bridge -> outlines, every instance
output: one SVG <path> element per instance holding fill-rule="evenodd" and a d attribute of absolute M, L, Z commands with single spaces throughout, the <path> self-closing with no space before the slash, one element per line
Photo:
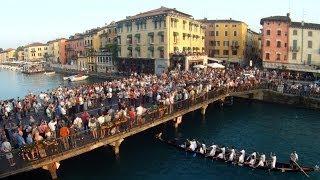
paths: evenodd
<path fill-rule="evenodd" d="M 57 170 L 62 161 L 107 145 L 112 146 L 116 155 L 119 154 L 121 142 L 126 138 L 133 135 L 171 120 L 175 121 L 177 126 L 180 122 L 183 115 L 196 110 L 201 109 L 201 114 L 205 115 L 208 105 L 217 101 L 223 101 L 228 97 L 233 96 L 246 97 L 260 99 L 262 89 L 265 89 L 262 85 L 243 89 L 236 89 L 232 90 L 224 88 L 201 94 L 193 98 L 177 102 L 170 106 L 166 106 L 154 108 L 150 108 L 142 117 L 138 118 L 132 126 L 127 121 L 123 122 L 116 122 L 111 126 L 106 128 L 107 135 L 103 137 L 99 137 L 95 140 L 90 131 L 83 131 L 73 135 L 64 140 L 60 138 L 52 140 L 46 140 L 42 143 L 38 143 L 33 146 L 23 150 L 21 149 L 12 150 L 13 157 L 16 164 L 15 166 L 11 167 L 7 161 L 4 153 L 0 158 L 0 178 L 6 177 L 20 173 L 29 171 L 40 168 L 46 169 L 50 172 L 52 179 L 57 179 Z M 32 150 L 39 152 L 40 156 L 37 160 L 24 160 L 22 154 Z M 65 147 L 63 143 L 66 140 L 70 147 Z M 98 129 L 99 132 L 102 129 Z"/>

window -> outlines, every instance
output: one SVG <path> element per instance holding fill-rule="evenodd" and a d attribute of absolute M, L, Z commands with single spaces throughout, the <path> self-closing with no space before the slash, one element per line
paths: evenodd
<path fill-rule="evenodd" d="M 183 21 L 183 28 L 185 31 L 186 25 L 186 21 Z"/>
<path fill-rule="evenodd" d="M 308 64 L 310 65 L 311 64 L 312 56 L 311 54 L 308 54 L 307 63 Z"/>
<path fill-rule="evenodd" d="M 308 31 L 308 36 L 311 37 L 312 37 L 312 31 Z"/>
<path fill-rule="evenodd" d="M 285 42 L 284 47 L 287 47 L 287 43 L 286 44 Z"/>
<path fill-rule="evenodd" d="M 270 40 L 267 40 L 266 42 L 266 46 L 269 47 L 270 45 Z"/>
<path fill-rule="evenodd" d="M 209 41 L 209 46 L 214 46 L 214 41 Z"/>
<path fill-rule="evenodd" d="M 154 36 L 148 36 L 150 37 L 149 40 L 150 44 L 153 44 L 154 42 Z"/>
<path fill-rule="evenodd" d="M 160 58 L 164 58 L 164 50 L 159 50 L 159 56 Z"/>
<path fill-rule="evenodd" d="M 277 35 L 280 36 L 281 36 L 281 30 L 277 30 Z"/>
<path fill-rule="evenodd" d="M 270 35 L 271 33 L 270 29 L 269 31 L 268 29 L 266 32 L 267 35 Z"/>
<path fill-rule="evenodd" d="M 216 27 L 219 27 L 219 25 L 216 25 Z"/>
<path fill-rule="evenodd" d="M 237 36 L 237 31 L 234 31 L 233 35 L 234 33 L 234 36 Z"/>
<path fill-rule="evenodd" d="M 223 55 L 229 55 L 229 50 L 223 50 Z"/>
<path fill-rule="evenodd" d="M 277 47 L 280 48 L 281 46 L 281 41 L 277 41 Z"/>
<path fill-rule="evenodd" d="M 214 50 L 214 55 L 218 55 L 219 56 L 220 55 L 220 51 L 218 50 Z"/>
<path fill-rule="evenodd" d="M 220 41 L 216 41 L 216 45 L 219 46 L 220 46 Z"/>
<path fill-rule="evenodd" d="M 292 53 L 292 60 L 296 60 L 297 58 L 297 53 Z"/>
<path fill-rule="evenodd" d="M 237 50 L 232 50 L 232 55 L 235 55 L 233 56 L 237 55 Z"/>
<path fill-rule="evenodd" d="M 228 25 L 225 25 L 225 27 L 228 27 Z"/>
<path fill-rule="evenodd" d="M 228 36 L 228 31 L 225 31 L 225 36 Z"/>
<path fill-rule="evenodd" d="M 219 31 L 216 31 L 216 34 L 214 35 L 219 36 Z"/>
<path fill-rule="evenodd" d="M 266 58 L 264 59 L 269 60 L 270 60 L 270 53 L 266 53 Z"/>
<path fill-rule="evenodd" d="M 154 21 L 154 29 L 157 29 L 157 21 Z"/>
<path fill-rule="evenodd" d="M 160 42 L 163 43 L 164 43 L 164 35 L 161 35 L 160 38 Z"/>
<path fill-rule="evenodd" d="M 237 27 L 237 25 L 232 25 L 232 27 Z"/>
<path fill-rule="evenodd" d="M 297 35 L 297 30 L 293 30 L 293 35 Z"/>
<path fill-rule="evenodd" d="M 224 46 L 228 47 L 229 45 L 229 41 L 225 41 L 223 42 L 223 46 Z"/>
<path fill-rule="evenodd" d="M 312 41 L 308 41 L 308 48 L 312 48 Z"/>
<path fill-rule="evenodd" d="M 210 36 L 215 36 L 215 31 L 211 31 L 209 32 Z"/>
<path fill-rule="evenodd" d="M 276 60 L 279 61 L 280 61 L 280 56 L 282 55 L 278 54 L 277 53 L 277 57 Z"/>
<path fill-rule="evenodd" d="M 293 40 L 293 48 L 296 49 L 297 47 L 297 40 Z"/>

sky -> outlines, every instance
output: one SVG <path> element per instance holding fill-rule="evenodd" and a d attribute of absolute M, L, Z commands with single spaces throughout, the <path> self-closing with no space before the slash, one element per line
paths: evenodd
<path fill-rule="evenodd" d="M 113 21 L 117 21 L 123 19 L 128 16 L 163 6 L 176 9 L 191 15 L 196 19 L 201 19 L 205 17 L 209 19 L 228 19 L 230 18 L 246 22 L 250 28 L 258 32 L 260 31 L 260 19 L 264 17 L 276 15 L 286 15 L 290 10 L 292 21 L 300 21 L 311 22 L 320 24 L 320 14 L 319 10 L 320 4 L 320 0 L 218 0 L 122 0 L 1 0 L 0 9 L 0 17 L 1 21 L 0 32 L 0 48 L 14 48 L 34 42 L 40 42 L 44 43 L 50 40 L 63 37 L 67 38 L 71 35 L 78 32 L 83 32 L 88 29 L 102 26 Z"/>

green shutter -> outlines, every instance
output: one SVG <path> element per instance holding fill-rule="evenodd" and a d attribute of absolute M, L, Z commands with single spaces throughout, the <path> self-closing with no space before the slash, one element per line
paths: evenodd
<path fill-rule="evenodd" d="M 149 31 L 148 36 L 154 36 L 154 32 L 150 32 Z"/>
<path fill-rule="evenodd" d="M 140 38 L 140 34 L 135 34 L 136 39 L 137 38 Z"/>
<path fill-rule="evenodd" d="M 159 31 L 158 34 L 159 36 L 163 36 L 164 35 L 164 31 Z"/>
<path fill-rule="evenodd" d="M 158 49 L 159 50 L 164 50 L 164 47 L 163 46 L 159 46 Z"/>

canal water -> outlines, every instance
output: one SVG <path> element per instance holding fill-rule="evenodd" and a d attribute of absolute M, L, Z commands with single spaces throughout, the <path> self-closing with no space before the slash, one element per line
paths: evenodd
<path fill-rule="evenodd" d="M 300 164 L 313 166 L 320 163 L 320 150 L 319 132 L 320 124 L 318 111 L 282 105 L 236 99 L 232 106 L 221 107 L 213 104 L 208 107 L 205 118 L 197 111 L 185 115 L 179 127 L 175 129 L 172 123 L 165 124 L 128 138 L 123 142 L 120 148 L 120 158 L 116 159 L 110 147 L 104 147 L 62 162 L 58 172 L 59 179 L 77 180 L 98 179 L 115 179 L 120 180 L 137 179 L 141 180 L 148 179 L 158 180 L 169 179 L 196 179 L 200 180 L 213 179 L 269 180 L 280 179 L 306 179 L 301 173 L 291 173 L 269 172 L 245 168 L 208 160 L 179 151 L 154 139 L 156 133 L 161 132 L 168 137 L 195 138 L 210 144 L 213 142 L 227 146 L 233 146 L 238 149 L 244 149 L 248 152 L 256 151 L 266 153 L 275 152 L 279 161 L 287 162 L 291 151 L 296 150 L 299 154 Z M 27 84 L 32 85 L 31 81 L 37 81 L 45 89 L 59 85 L 61 81 L 54 79 L 50 82 L 43 82 L 45 80 L 26 80 L 22 78 L 16 78 L 15 86 L 27 89 Z M 17 175 L 7 179 L 50 179 L 49 173 L 43 170 L 35 170 L 30 172 Z M 0 88 L 0 95 L 9 91 L 5 85 Z M 310 173 L 311 179 L 320 179 L 320 174 Z M 7 81 L 0 76 L 0 83 Z M 17 95 L 25 92 L 17 91 Z M 45 87 L 44 83 L 48 83 L 48 87 Z M 17 96 L 11 93 L 12 97 Z"/>

